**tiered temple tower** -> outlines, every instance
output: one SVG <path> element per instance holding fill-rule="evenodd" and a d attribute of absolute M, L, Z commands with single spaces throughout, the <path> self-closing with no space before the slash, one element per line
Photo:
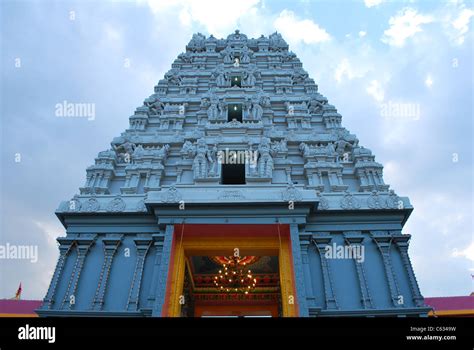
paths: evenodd
<path fill-rule="evenodd" d="M 383 169 L 370 150 L 360 145 L 358 139 L 341 125 L 341 116 L 323 95 L 279 33 L 252 39 L 237 31 L 224 39 L 195 35 L 154 90 L 130 118 L 130 127 L 111 142 L 111 148 L 99 153 L 94 165 L 88 167 L 85 184 L 72 199 L 61 203 L 56 213 L 67 230 L 66 236 L 58 238 L 60 255 L 50 286 L 39 313 L 43 316 L 78 315 L 145 316 L 199 316 L 225 313 L 284 316 L 329 316 L 426 315 L 427 311 L 408 256 L 409 236 L 401 231 L 413 208 L 407 198 L 398 196 L 383 180 Z M 219 261 L 235 253 L 246 258 L 257 277 L 257 288 L 248 294 L 221 293 L 212 286 L 213 269 L 219 269 Z M 359 252 L 351 258 L 346 255 Z"/>

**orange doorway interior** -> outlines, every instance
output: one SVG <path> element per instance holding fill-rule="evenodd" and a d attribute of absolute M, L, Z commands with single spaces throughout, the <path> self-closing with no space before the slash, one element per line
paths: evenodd
<path fill-rule="evenodd" d="M 167 292 L 163 316 L 226 317 L 275 317 L 280 316 L 289 317 L 298 315 L 297 302 L 295 293 L 289 229 L 287 225 L 213 225 L 187 224 L 183 225 L 175 225 L 172 251 L 167 286 Z M 232 256 L 237 250 L 241 256 L 253 256 L 256 262 L 248 267 L 254 269 L 258 280 L 256 290 L 246 295 L 219 293 L 212 285 L 212 267 L 209 262 L 214 257 Z M 208 271 L 203 268 L 203 264 L 208 267 Z"/>

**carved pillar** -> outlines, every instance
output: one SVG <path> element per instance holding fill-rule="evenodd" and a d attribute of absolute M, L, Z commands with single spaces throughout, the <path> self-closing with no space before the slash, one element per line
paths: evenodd
<path fill-rule="evenodd" d="M 324 235 L 313 235 L 312 241 L 315 245 L 318 251 L 320 256 L 324 287 L 325 295 L 326 307 L 329 311 L 329 309 L 339 309 L 334 290 L 333 286 L 331 270 L 329 262 L 325 255 L 327 245 L 328 247 L 331 243 L 332 237 L 328 233 Z"/>
<path fill-rule="evenodd" d="M 305 171 L 308 181 L 308 185 L 312 188 L 319 190 L 324 190 L 324 185 L 322 181 L 322 174 L 320 170 L 318 170 L 316 166 L 316 162 L 311 161 L 307 161 L 305 167 Z"/>
<path fill-rule="evenodd" d="M 291 172 L 291 167 L 285 169 L 286 173 L 287 184 L 288 183 L 292 183 Z"/>
<path fill-rule="evenodd" d="M 400 307 L 404 305 L 398 302 L 399 300 L 400 292 L 393 269 L 392 261 L 390 254 L 390 249 L 392 241 L 392 237 L 388 233 L 384 231 L 375 231 L 371 233 L 372 240 L 373 239 L 377 245 L 382 256 L 383 262 L 390 291 L 392 303 L 395 307 Z"/>
<path fill-rule="evenodd" d="M 342 176 L 342 172 L 343 171 L 337 173 L 338 182 L 338 185 L 344 185 Z"/>
<path fill-rule="evenodd" d="M 376 177 L 374 172 L 372 169 L 367 171 L 368 175 L 370 181 L 369 181 L 372 186 L 376 186 L 377 185 L 376 181 Z"/>
<path fill-rule="evenodd" d="M 96 239 L 97 235 L 95 234 L 85 234 L 76 239 L 77 256 L 74 267 L 69 280 L 67 290 L 61 305 L 61 309 L 65 308 L 66 304 L 68 309 L 73 309 L 75 304 L 76 299 L 76 295 L 75 295 L 85 259 L 91 247 L 94 243 Z"/>
<path fill-rule="evenodd" d="M 393 233 L 393 240 L 400 252 L 403 264 L 406 272 L 408 276 L 411 289 L 412 293 L 412 297 L 415 305 L 420 307 L 424 305 L 424 299 L 420 291 L 413 269 L 408 253 L 409 241 L 412 235 L 405 235 L 398 232 Z"/>
<path fill-rule="evenodd" d="M 336 187 L 339 185 L 339 180 L 336 172 L 332 171 L 328 171 L 328 176 L 329 184 L 331 188 Z"/>
<path fill-rule="evenodd" d="M 310 173 L 310 177 L 309 175 L 308 180 L 311 179 L 311 181 L 310 185 L 314 187 L 319 187 L 322 185 L 321 180 L 321 179 L 319 176 L 319 175 L 318 171 L 313 171 Z"/>
<path fill-rule="evenodd" d="M 75 240 L 71 238 L 64 237 L 62 238 L 58 238 L 59 248 L 60 253 L 52 279 L 46 295 L 43 301 L 42 308 L 51 309 L 55 301 L 55 297 L 59 280 L 61 277 L 62 273 L 67 257 L 75 244 Z"/>
<path fill-rule="evenodd" d="M 368 184 L 368 180 L 366 175 L 365 170 L 361 169 L 362 170 L 358 170 L 357 173 L 359 177 L 360 181 L 360 185 L 363 186 L 367 186 Z"/>
<path fill-rule="evenodd" d="M 95 187 L 100 187 L 98 188 L 102 187 L 102 185 L 104 177 L 104 173 L 102 170 L 98 175 L 97 186 Z"/>
<path fill-rule="evenodd" d="M 166 292 L 166 285 L 167 283 L 169 266 L 173 241 L 174 225 L 171 224 L 166 226 L 164 237 L 163 248 L 156 286 L 155 293 L 155 303 L 153 308 L 152 317 L 159 317 L 164 316 L 164 311 L 166 306 L 164 305 Z"/>
<path fill-rule="evenodd" d="M 381 185 L 382 185 L 382 179 L 381 172 L 377 170 L 372 170 L 372 175 L 374 179 L 374 183 L 376 186 Z"/>
<path fill-rule="evenodd" d="M 85 188 L 86 187 L 90 187 L 92 182 L 93 176 L 91 173 L 87 173 L 86 178 Z"/>
<path fill-rule="evenodd" d="M 300 235 L 300 242 L 301 256 L 303 269 L 305 280 L 306 293 L 307 307 L 313 307 L 316 305 L 315 300 L 314 292 L 311 281 L 311 275 L 309 261 L 309 250 L 311 235 L 309 234 Z"/>
<path fill-rule="evenodd" d="M 301 253 L 298 224 L 290 224 L 290 235 L 292 252 L 293 260 L 293 266 L 295 277 L 295 284 L 299 308 L 299 317 L 308 317 L 309 315 L 308 309 L 306 301 L 306 293 Z"/>
<path fill-rule="evenodd" d="M 307 171 L 307 173 L 308 185 L 312 187 L 317 186 L 318 183 L 316 179 L 316 173 L 312 173 Z"/>
<path fill-rule="evenodd" d="M 384 191 L 388 191 L 389 187 L 389 185 L 386 185 L 383 179 L 383 172 L 381 168 L 378 168 L 375 172 L 376 175 L 378 180 L 377 187 L 379 190 Z"/>
<path fill-rule="evenodd" d="M 157 285 L 159 278 L 160 269 L 161 263 L 164 244 L 165 235 L 161 233 L 159 234 L 153 234 L 152 237 L 156 253 L 155 254 L 155 258 L 153 270 L 153 275 L 150 289 L 150 293 L 148 297 L 148 301 L 149 307 L 153 308 L 155 302 Z"/>
<path fill-rule="evenodd" d="M 112 234 L 106 236 L 103 240 L 104 259 L 103 262 L 96 291 L 95 295 L 92 302 L 91 307 L 92 310 L 102 310 L 104 302 L 104 298 L 108 284 L 108 280 L 110 272 L 112 265 L 113 259 L 118 248 L 122 241 L 123 235 L 121 234 Z"/>
<path fill-rule="evenodd" d="M 130 182 L 131 178 L 130 180 L 131 175 L 129 174 L 127 174 L 126 177 L 124 187 L 130 187 Z"/>
<path fill-rule="evenodd" d="M 147 170 L 145 174 L 145 177 L 143 187 L 146 188 L 149 186 L 150 176 L 151 171 L 149 170 Z"/>
<path fill-rule="evenodd" d="M 112 176 L 113 175 L 109 172 L 107 172 L 104 176 L 105 184 L 103 186 L 105 190 L 107 190 L 109 186 L 110 180 Z"/>
<path fill-rule="evenodd" d="M 134 187 L 136 193 L 136 189 L 138 186 L 140 178 L 139 173 L 135 173 L 134 171 L 131 176 L 131 187 Z"/>
<path fill-rule="evenodd" d="M 368 309 L 373 309 L 373 303 L 367 281 L 363 262 L 353 259 L 354 261 L 358 278 L 361 295 L 361 301 L 363 308 Z M 349 231 L 344 233 L 344 237 L 346 244 L 357 250 L 361 252 L 361 247 L 363 247 L 363 243 L 364 237 L 360 231 Z"/>
<path fill-rule="evenodd" d="M 127 303 L 127 307 L 126 307 L 128 311 L 137 311 L 139 306 L 139 301 L 140 291 L 142 279 L 146 256 L 152 243 L 152 239 L 147 237 L 138 237 L 134 239 L 135 246 L 136 244 L 137 255 L 134 273 L 132 279 Z"/>
<path fill-rule="evenodd" d="M 178 169 L 176 173 L 177 175 L 176 183 L 181 183 L 182 173 L 183 173 L 183 169 Z"/>

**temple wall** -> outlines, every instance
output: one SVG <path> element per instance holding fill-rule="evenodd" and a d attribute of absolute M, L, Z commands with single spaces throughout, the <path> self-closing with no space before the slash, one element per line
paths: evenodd
<path fill-rule="evenodd" d="M 348 222 L 341 216 L 330 214 L 325 218 L 322 213 L 319 222 L 312 218 L 313 222 L 306 225 L 306 229 L 299 232 L 299 241 L 301 250 L 303 282 L 296 285 L 298 296 L 303 295 L 306 301 L 301 306 L 300 314 L 326 316 L 357 313 L 369 315 L 397 312 L 411 314 L 417 307 L 406 269 L 395 240 L 396 235 L 400 236 L 399 225 L 393 223 L 381 230 L 380 225 L 361 222 L 357 224 Z M 152 297 L 157 293 L 159 275 L 162 262 L 166 264 L 165 270 L 168 270 L 168 256 L 162 256 L 163 248 L 155 245 L 154 237 L 163 235 L 155 224 L 151 224 L 152 218 L 146 217 L 141 224 L 135 226 L 130 224 L 126 226 L 102 224 L 91 229 L 87 219 L 82 222 L 76 218 L 68 230 L 68 235 L 72 248 L 67 256 L 51 307 L 42 306 L 44 310 L 50 310 L 45 315 L 59 315 L 66 311 L 97 315 L 107 313 L 128 315 L 151 315 L 153 309 L 164 302 L 164 293 L 161 299 Z M 346 247 L 349 238 L 359 242 L 364 246 L 363 256 L 343 257 L 327 257 L 324 246 Z M 79 250 L 76 241 L 80 243 L 81 237 L 91 235 L 95 237 L 88 249 L 74 295 L 74 304 L 70 304 L 71 284 L 79 268 L 76 264 Z M 105 246 L 116 248 L 110 265 L 104 264 Z M 388 243 L 388 260 L 382 258 L 381 249 L 377 243 L 381 239 L 381 243 Z M 138 303 L 133 303 L 133 285 L 139 286 Z M 142 249 L 141 257 L 145 256 L 143 266 L 136 268 L 139 257 L 137 246 Z M 346 225 L 359 226 L 361 230 L 340 230 Z M 108 280 L 102 298 L 99 283 Z M 339 221 L 334 230 L 329 229 L 333 220 Z M 355 259 L 363 257 L 358 267 Z M 388 271 L 392 273 L 391 277 L 386 276 Z M 137 224 L 141 220 L 135 217 Z M 138 280 L 141 272 L 142 278 Z"/>

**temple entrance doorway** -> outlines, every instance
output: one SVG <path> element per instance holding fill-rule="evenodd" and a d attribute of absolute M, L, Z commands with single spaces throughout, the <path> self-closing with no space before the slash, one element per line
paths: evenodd
<path fill-rule="evenodd" d="M 278 264 L 278 256 L 228 256 L 222 255 L 214 256 L 187 256 L 183 289 L 184 302 L 181 306 L 181 316 L 186 317 L 233 316 L 239 317 L 250 316 L 269 316 L 274 317 L 281 316 L 281 303 L 280 280 Z"/>
<path fill-rule="evenodd" d="M 289 229 L 284 225 L 193 225 L 175 225 L 173 246 L 168 278 L 165 316 L 184 317 L 264 317 L 297 316 L 297 305 L 295 293 Z"/>

